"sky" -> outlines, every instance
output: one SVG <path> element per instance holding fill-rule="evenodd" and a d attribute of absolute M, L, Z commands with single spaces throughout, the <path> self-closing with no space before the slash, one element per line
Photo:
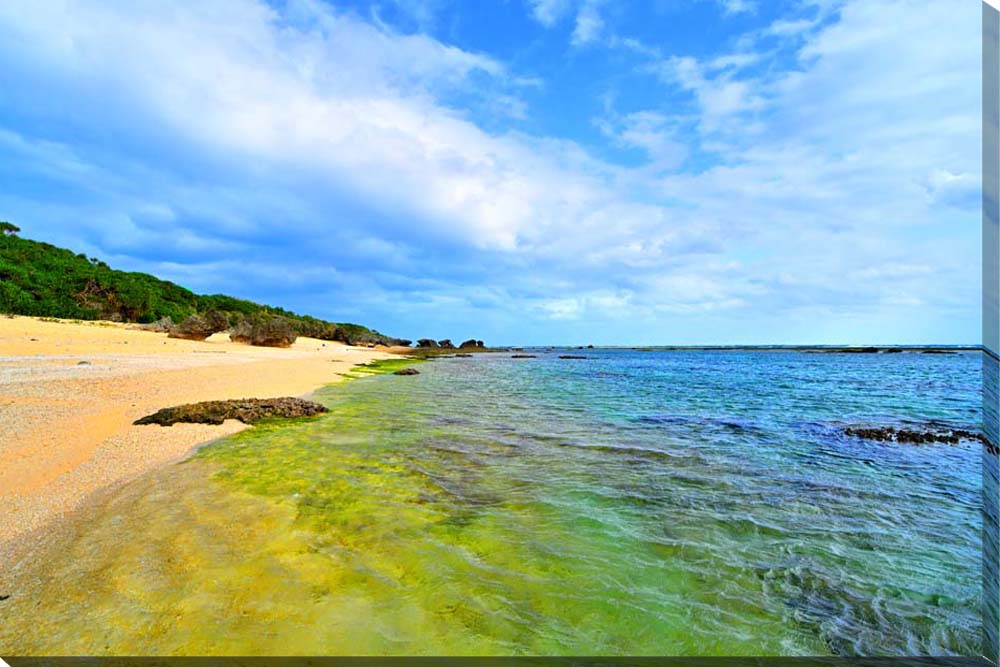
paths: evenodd
<path fill-rule="evenodd" d="M 981 8 L 975 0 L 385 0 L 356 2 L 229 0 L 167 3 L 34 0 L 0 4 L 0 218 L 21 226 L 22 235 L 100 257 L 116 268 L 152 273 L 202 293 L 228 293 L 336 321 L 354 321 L 405 338 L 483 339 L 488 345 L 573 344 L 979 343 L 980 333 Z"/>

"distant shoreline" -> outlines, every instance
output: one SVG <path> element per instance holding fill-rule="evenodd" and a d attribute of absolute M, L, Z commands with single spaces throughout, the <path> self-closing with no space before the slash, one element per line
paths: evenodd
<path fill-rule="evenodd" d="M 580 349 L 601 350 L 678 351 L 788 351 L 861 353 L 900 352 L 931 352 L 944 351 L 948 352 L 983 351 L 985 347 L 977 345 L 637 345 L 623 346 L 601 345 L 583 346 L 577 345 L 501 346 L 492 350 L 530 350 L 534 351 Z"/>

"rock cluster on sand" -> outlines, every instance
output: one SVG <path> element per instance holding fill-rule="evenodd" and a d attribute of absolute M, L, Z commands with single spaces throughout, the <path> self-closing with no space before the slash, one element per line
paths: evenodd
<path fill-rule="evenodd" d="M 214 334 L 225 330 L 229 327 L 229 323 L 225 315 L 217 311 L 210 311 L 203 316 L 199 315 L 191 315 L 180 324 L 169 327 L 168 337 L 190 340 L 202 341 Z"/>
<path fill-rule="evenodd" d="M 417 347 L 422 348 L 435 348 L 439 347 L 438 342 L 432 339 L 418 339 L 417 343 Z"/>
<path fill-rule="evenodd" d="M 871 440 L 886 442 L 895 442 L 912 444 L 946 443 L 955 445 L 961 440 L 974 440 L 986 443 L 982 433 L 967 430 L 951 428 L 930 428 L 921 430 L 905 428 L 885 427 L 848 427 L 844 429 L 845 435 L 859 437 Z"/>
<path fill-rule="evenodd" d="M 230 339 L 235 342 L 246 343 L 257 346 L 276 347 L 290 347 L 297 338 L 297 333 L 286 319 L 279 317 L 270 318 L 251 320 L 247 319 L 240 322 L 233 328 L 230 334 Z"/>
<path fill-rule="evenodd" d="M 150 323 L 140 325 L 141 330 L 150 331 L 158 333 L 169 333 L 174 326 L 172 319 L 168 316 L 167 316 Z"/>
<path fill-rule="evenodd" d="M 241 399 L 218 401 L 209 401 L 166 408 L 135 421 L 135 425 L 158 424 L 164 426 L 169 426 L 175 423 L 188 423 L 221 424 L 228 419 L 233 419 L 249 424 L 271 417 L 289 418 L 311 416 L 327 412 L 327 408 L 317 403 L 299 398 L 284 397 L 267 399 Z"/>

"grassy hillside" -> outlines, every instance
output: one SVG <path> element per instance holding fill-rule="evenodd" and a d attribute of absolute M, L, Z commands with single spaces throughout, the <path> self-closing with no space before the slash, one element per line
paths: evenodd
<path fill-rule="evenodd" d="M 90 320 L 106 320 L 148 323 L 167 318 L 178 324 L 191 315 L 215 310 L 224 313 L 233 325 L 243 319 L 279 316 L 287 319 L 298 334 L 352 343 L 402 344 L 403 340 L 391 338 L 358 324 L 329 322 L 308 316 L 301 316 L 286 310 L 224 295 L 199 295 L 183 287 L 147 274 L 114 270 L 103 261 L 48 244 L 18 237 L 19 229 L 10 223 L 0 222 L 0 312 L 16 314 Z"/>

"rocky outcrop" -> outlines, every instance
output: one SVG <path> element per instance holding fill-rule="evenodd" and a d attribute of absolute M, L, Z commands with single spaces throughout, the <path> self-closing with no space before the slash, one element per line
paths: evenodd
<path fill-rule="evenodd" d="M 461 343 L 459 347 L 464 349 L 473 348 L 483 348 L 484 344 L 482 340 L 469 339 Z"/>
<path fill-rule="evenodd" d="M 514 359 L 519 359 L 536 358 L 536 355 L 526 354 L 515 354 L 510 356 Z"/>
<path fill-rule="evenodd" d="M 247 319 L 240 322 L 231 330 L 230 337 L 232 341 L 258 346 L 279 347 L 288 347 L 294 343 L 297 338 L 297 334 L 295 330 L 287 320 L 281 317 L 270 317 L 268 318 L 258 318 L 253 320 Z"/>
<path fill-rule="evenodd" d="M 578 355 L 559 355 L 560 360 L 561 359 L 584 359 L 588 358 L 586 356 Z"/>
<path fill-rule="evenodd" d="M 444 339 L 439 341 L 438 342 L 438 347 L 445 349 L 455 349 L 455 346 L 450 339 Z"/>
<path fill-rule="evenodd" d="M 419 374 L 419 371 L 413 368 L 404 368 L 393 372 L 396 375 L 415 375 Z"/>
<path fill-rule="evenodd" d="M 174 326 L 172 319 L 168 316 L 153 322 L 140 325 L 140 328 L 145 331 L 149 331 L 159 333 L 169 333 Z"/>
<path fill-rule="evenodd" d="M 365 333 L 349 335 L 338 329 L 337 336 L 333 339 L 355 346 L 363 346 L 372 347 L 381 345 L 382 346 L 391 347 L 395 346 L 408 347 L 413 343 L 408 339 L 395 338 L 375 333 Z"/>
<path fill-rule="evenodd" d="M 235 419 L 247 424 L 252 424 L 263 419 L 274 417 L 289 418 L 312 416 L 327 412 L 327 408 L 317 403 L 297 398 L 286 397 L 267 399 L 242 399 L 219 401 L 209 401 L 166 408 L 135 421 L 134 425 L 145 425 L 158 424 L 162 426 L 169 426 L 176 423 L 198 423 L 219 425 L 228 419 Z"/>
<path fill-rule="evenodd" d="M 418 339 L 417 344 L 417 348 L 435 348 L 439 347 L 438 342 L 432 339 Z"/>
<path fill-rule="evenodd" d="M 214 334 L 226 330 L 230 325 L 225 315 L 217 311 L 210 311 L 204 315 L 192 315 L 178 325 L 173 326 L 169 329 L 168 337 L 190 340 L 202 341 Z"/>
<path fill-rule="evenodd" d="M 845 435 L 883 442 L 894 442 L 910 444 L 920 444 L 943 443 L 954 445 L 963 440 L 973 440 L 986 443 L 985 438 L 981 432 L 945 427 L 929 427 L 921 429 L 907 428 L 883 427 L 853 426 L 844 429 Z"/>

